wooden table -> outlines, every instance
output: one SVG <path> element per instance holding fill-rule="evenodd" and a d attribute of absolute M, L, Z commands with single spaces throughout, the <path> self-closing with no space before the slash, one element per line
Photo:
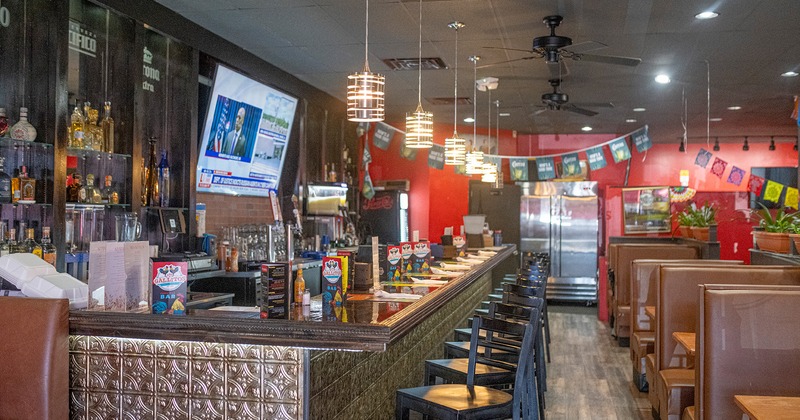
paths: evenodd
<path fill-rule="evenodd" d="M 644 310 L 646 315 L 651 321 L 655 322 L 656 318 L 656 310 L 655 306 L 645 306 Z"/>
<path fill-rule="evenodd" d="M 734 399 L 738 407 L 752 420 L 784 420 L 797 419 L 800 412 L 800 397 L 753 396 L 735 395 Z"/>
<path fill-rule="evenodd" d="M 672 336 L 681 346 L 685 348 L 689 356 L 694 356 L 695 352 L 696 338 L 696 334 L 688 332 L 673 332 Z"/>

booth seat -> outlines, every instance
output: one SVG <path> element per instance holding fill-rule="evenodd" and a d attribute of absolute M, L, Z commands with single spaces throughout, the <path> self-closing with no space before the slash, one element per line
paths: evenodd
<path fill-rule="evenodd" d="M 695 417 L 699 419 L 728 419 L 741 418 L 742 413 L 734 401 L 734 395 L 800 396 L 800 330 L 797 323 L 800 318 L 800 286 L 706 285 L 699 290 L 699 320 L 697 332 L 695 403 Z"/>
<path fill-rule="evenodd" d="M 672 337 L 673 332 L 695 332 L 698 320 L 697 288 L 701 284 L 750 284 L 773 285 L 800 285 L 800 266 L 703 266 L 675 266 L 665 265 L 659 267 L 658 286 L 654 378 L 647 377 L 650 384 L 656 383 L 655 391 L 658 397 L 658 411 L 661 419 L 680 419 L 685 406 L 694 405 L 694 376 L 694 358 L 688 356 Z"/>
<path fill-rule="evenodd" d="M 67 299 L 40 299 L 17 297 L 0 297 L 0 351 L 2 367 L 0 371 L 0 419 L 13 419 L 17 420 L 34 419 L 38 420 L 67 419 L 69 415 L 69 333 L 68 329 L 69 303 Z"/>
<path fill-rule="evenodd" d="M 671 244 L 627 244 L 622 243 L 608 245 L 615 248 L 613 265 L 614 279 L 612 311 L 614 318 L 612 334 L 616 336 L 621 346 L 629 345 L 631 330 L 631 311 L 630 300 L 631 266 L 632 262 L 637 259 L 651 259 L 655 258 L 667 260 L 680 259 L 695 259 L 700 258 L 700 250 L 698 246 Z"/>
<path fill-rule="evenodd" d="M 645 306 L 656 306 L 656 278 L 658 274 L 657 268 L 661 265 L 699 266 L 714 265 L 742 265 L 743 261 L 723 260 L 699 260 L 695 259 L 677 260 L 653 259 L 637 259 L 632 262 L 631 271 L 631 286 L 630 290 L 631 314 L 631 343 L 630 352 L 632 364 L 633 382 L 641 392 L 648 390 L 648 383 L 646 379 L 646 355 L 654 353 L 655 337 L 655 328 L 650 319 L 645 313 Z"/>

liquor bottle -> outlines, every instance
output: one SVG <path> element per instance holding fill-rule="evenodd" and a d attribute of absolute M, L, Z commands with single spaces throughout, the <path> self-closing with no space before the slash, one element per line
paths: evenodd
<path fill-rule="evenodd" d="M 157 140 L 154 136 L 149 139 L 149 145 L 148 162 L 144 174 L 144 184 L 142 189 L 143 193 L 143 206 L 158 206 L 158 182 L 157 174 L 155 145 Z"/>
<path fill-rule="evenodd" d="M 70 119 L 70 132 L 71 134 L 69 143 L 69 147 L 74 148 L 84 148 L 84 141 L 85 119 L 77 103 L 77 101 Z"/>
<path fill-rule="evenodd" d="M 72 177 L 72 183 L 67 186 L 67 201 L 75 203 L 80 201 L 79 193 L 82 186 L 82 178 L 80 174 L 75 173 Z"/>
<path fill-rule="evenodd" d="M 91 149 L 94 142 L 94 133 L 91 128 L 92 124 L 91 117 L 91 103 L 87 101 L 83 103 L 84 130 L 83 131 L 83 149 Z M 96 117 L 94 123 L 96 126 Z"/>
<path fill-rule="evenodd" d="M 56 265 L 57 255 L 57 249 L 51 240 L 50 235 L 50 227 L 45 226 L 42 229 L 41 249 L 42 255 L 42 259 L 54 266 Z"/>
<path fill-rule="evenodd" d="M 108 204 L 119 204 L 119 194 L 112 184 L 113 183 L 113 179 L 111 175 L 107 175 L 105 178 L 104 187 L 101 193 L 101 203 Z"/>
<path fill-rule="evenodd" d="M 84 143 L 86 149 L 91 149 L 97 151 L 101 151 L 103 146 L 103 129 L 97 124 L 98 120 L 98 110 L 89 106 L 86 114 L 88 121 L 86 128 Z"/>
<path fill-rule="evenodd" d="M 168 155 L 166 150 L 163 150 L 158 168 L 158 180 L 159 196 L 160 206 L 165 207 L 169 207 L 170 183 L 170 169 L 168 161 Z"/>
<path fill-rule="evenodd" d="M 16 140 L 33 141 L 36 139 L 37 133 L 36 129 L 28 122 L 28 109 L 23 106 L 20 110 L 20 118 L 18 122 L 11 127 L 11 138 Z"/>
<path fill-rule="evenodd" d="M 16 234 L 16 229 L 10 228 L 8 231 L 6 236 L 7 238 L 6 244 L 7 244 L 10 254 L 12 254 L 20 252 L 15 238 Z"/>
<path fill-rule="evenodd" d="M 306 289 L 305 281 L 302 274 L 302 269 L 297 269 L 297 275 L 294 281 L 294 302 L 297 306 L 302 305 L 303 299 L 303 295 Z"/>
<path fill-rule="evenodd" d="M 0 137 L 4 137 L 7 133 L 9 128 L 8 121 L 5 108 L 0 108 Z"/>
<path fill-rule="evenodd" d="M 93 174 L 87 174 L 85 183 L 79 191 L 79 202 L 84 203 L 92 203 L 96 204 L 101 202 L 100 194 L 95 187 L 95 180 Z"/>
<path fill-rule="evenodd" d="M 0 223 L 0 257 L 10 254 L 10 249 L 9 247 L 5 223 Z"/>
<path fill-rule="evenodd" d="M 5 158 L 0 157 L 0 203 L 11 203 L 12 201 L 11 182 L 11 178 L 8 174 L 4 172 L 4 164 Z"/>
<path fill-rule="evenodd" d="M 104 117 L 101 122 L 101 126 L 103 134 L 103 140 L 104 142 L 102 150 L 108 153 L 114 153 L 114 134 L 114 121 L 111 117 L 111 102 L 104 102 Z"/>
<path fill-rule="evenodd" d="M 34 178 L 30 178 L 27 167 L 24 164 L 20 169 L 19 187 L 20 191 L 20 197 L 19 201 L 22 201 L 26 203 L 35 203 L 36 180 Z"/>
<path fill-rule="evenodd" d="M 11 179 L 11 203 L 17 203 L 21 198 L 19 169 L 15 169 L 13 175 Z"/>
<path fill-rule="evenodd" d="M 22 245 L 27 253 L 32 253 L 38 257 L 42 258 L 42 249 L 41 245 L 36 242 L 34 238 L 34 229 L 29 227 L 26 231 L 26 238 Z"/>

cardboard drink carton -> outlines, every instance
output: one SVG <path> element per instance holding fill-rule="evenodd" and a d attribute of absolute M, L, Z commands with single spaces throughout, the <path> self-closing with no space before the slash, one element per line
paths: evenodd
<path fill-rule="evenodd" d="M 401 266 L 401 273 L 413 272 L 413 268 L 412 261 L 414 249 L 414 242 L 401 242 L 400 246 L 401 248 L 401 255 L 402 259 Z"/>
<path fill-rule="evenodd" d="M 412 260 L 413 273 L 430 274 L 431 252 L 428 242 L 415 242 Z"/>
<path fill-rule="evenodd" d="M 453 244 L 456 248 L 456 256 L 461 257 L 465 257 L 466 255 L 466 241 L 464 237 L 465 236 L 454 236 L 453 239 Z"/>
<path fill-rule="evenodd" d="M 288 314 L 289 303 L 291 267 L 288 262 L 276 262 L 274 263 L 265 263 L 261 265 L 262 286 L 263 300 L 261 311 L 261 318 L 280 319 L 286 319 Z"/>
<path fill-rule="evenodd" d="M 188 263 L 185 261 L 176 261 L 168 262 L 161 261 L 152 263 L 152 275 L 151 279 L 152 285 L 152 313 L 159 314 L 184 315 L 187 298 Z"/>
<path fill-rule="evenodd" d="M 335 256 L 346 257 L 342 266 L 344 271 L 343 272 L 345 281 L 344 286 L 345 294 L 353 291 L 354 281 L 351 280 L 355 278 L 355 264 L 353 263 L 356 259 L 356 253 L 351 251 L 337 250 L 337 255 Z"/>
<path fill-rule="evenodd" d="M 321 273 L 323 278 L 322 285 L 322 295 L 323 307 L 329 305 L 340 306 L 346 299 L 346 294 L 348 282 L 347 271 L 348 258 L 341 256 L 333 256 L 331 257 L 323 257 L 322 262 L 322 269 Z"/>
<path fill-rule="evenodd" d="M 385 279 L 390 282 L 400 281 L 402 276 L 402 263 L 403 259 L 401 253 L 401 246 L 389 245 L 391 246 L 387 246 L 387 267 L 385 271 L 386 274 Z"/>

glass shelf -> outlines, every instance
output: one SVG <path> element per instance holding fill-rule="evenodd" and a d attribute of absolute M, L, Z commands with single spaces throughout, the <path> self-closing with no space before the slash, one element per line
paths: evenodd
<path fill-rule="evenodd" d="M 40 207 L 50 207 L 53 205 L 49 203 L 0 203 L 0 205 L 4 206 L 25 207 L 33 206 Z"/>
<path fill-rule="evenodd" d="M 116 157 L 124 159 L 130 158 L 132 156 L 130 154 L 126 154 L 110 153 L 89 149 L 67 148 L 67 155 L 72 156 L 80 157 L 85 159 L 88 158 L 95 158 L 99 160 L 105 158 L 110 160 Z"/>
<path fill-rule="evenodd" d="M 128 204 L 119 204 L 97 203 L 98 204 L 92 203 L 80 203 L 66 202 L 66 209 L 92 209 L 115 208 L 127 208 L 131 206 Z"/>
<path fill-rule="evenodd" d="M 187 211 L 188 211 L 188 208 L 184 207 L 171 207 L 151 206 L 142 206 L 143 209 L 156 211 L 160 209 L 170 210 Z"/>
<path fill-rule="evenodd" d="M 0 137 L 0 147 L 24 147 L 37 148 L 48 149 L 53 147 L 52 144 L 35 141 L 31 142 L 30 141 L 18 140 L 11 139 L 10 137 Z"/>

